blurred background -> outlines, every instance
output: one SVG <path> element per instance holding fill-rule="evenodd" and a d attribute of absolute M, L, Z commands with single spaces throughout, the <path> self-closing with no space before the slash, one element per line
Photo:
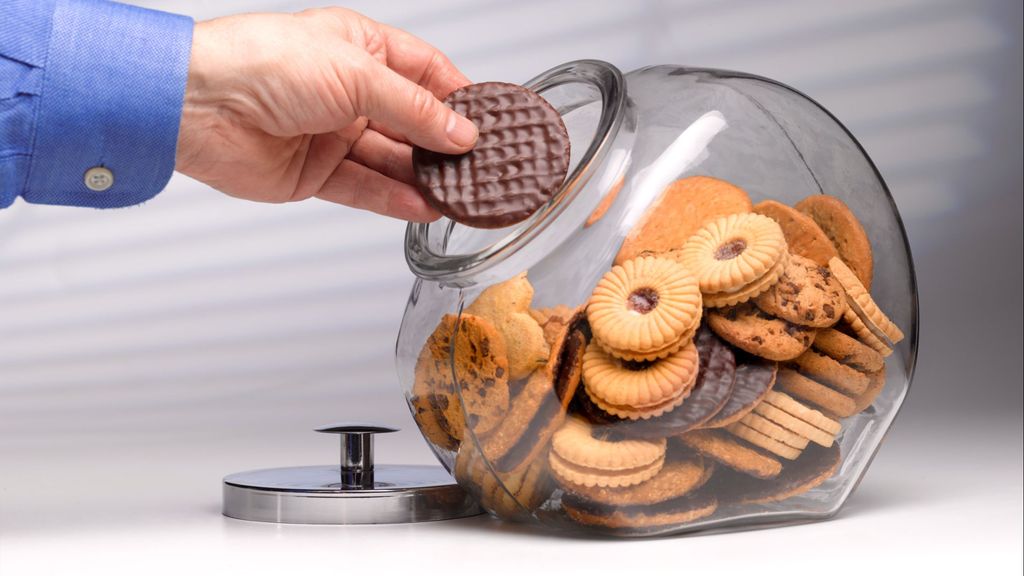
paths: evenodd
<path fill-rule="evenodd" d="M 256 205 L 229 198 L 178 175 L 166 191 L 144 206 L 109 212 L 18 204 L 0 214 L 0 501 L 0 516 L 18 518 L 18 529 L 50 528 L 71 518 L 83 525 L 103 521 L 108 507 L 126 505 L 143 521 L 160 506 L 145 489 L 146 478 L 163 474 L 177 478 L 168 498 L 183 515 L 190 505 L 175 492 L 195 494 L 211 509 L 219 502 L 219 476 L 239 469 L 329 461 L 334 455 L 332 440 L 311 435 L 312 426 L 349 417 L 403 426 L 402 434 L 382 439 L 379 450 L 385 461 L 432 462 L 402 401 L 393 366 L 393 345 L 413 277 L 403 261 L 403 223 L 317 201 L 285 206 Z M 920 459 L 951 449 L 940 439 L 979 438 L 955 449 L 990 454 L 1009 468 L 992 474 L 1020 499 L 1022 379 L 1022 228 L 1021 3 L 1014 1 L 876 0 L 857 1 L 657 0 L 496 1 L 492 0 L 352 0 L 344 5 L 419 35 L 444 50 L 471 79 L 522 82 L 556 64 L 579 58 L 604 58 L 626 71 L 649 64 L 672 63 L 741 70 L 778 79 L 814 97 L 845 123 L 866 148 L 888 183 L 908 229 L 920 285 L 922 333 L 918 369 L 907 405 L 890 436 L 892 453 Z M 240 11 L 290 11 L 322 3 L 275 0 L 148 0 L 135 3 L 204 19 Z M 51 472 L 56 464 L 73 473 L 82 486 L 112 485 L 116 494 L 47 493 L 63 507 L 59 513 L 30 512 L 23 495 L 47 492 L 64 481 Z"/>

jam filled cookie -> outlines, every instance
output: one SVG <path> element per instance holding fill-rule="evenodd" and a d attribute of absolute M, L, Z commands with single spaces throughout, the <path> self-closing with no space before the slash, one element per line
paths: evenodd
<path fill-rule="evenodd" d="M 595 339 L 610 354 L 621 359 L 637 361 L 653 360 L 671 355 L 691 340 L 702 316 L 702 300 L 696 279 L 683 267 L 672 260 L 656 257 L 639 257 L 614 267 L 597 283 L 586 311 Z"/>
<path fill-rule="evenodd" d="M 710 307 L 726 306 L 746 301 L 769 289 L 782 273 L 788 253 L 786 241 L 780 226 L 768 216 L 750 213 L 726 216 L 710 222 L 689 238 L 678 255 L 679 261 L 696 276 L 704 299 L 704 305 Z"/>
<path fill-rule="evenodd" d="M 864 286 L 870 288 L 873 277 L 873 255 L 869 239 L 862 225 L 845 203 L 833 196 L 821 194 L 805 198 L 795 205 L 796 209 L 812 218 L 830 239 L 837 250 L 838 256 L 852 268 Z"/>
<path fill-rule="evenodd" d="M 622 361 L 611 356 L 593 341 L 589 346 L 584 356 L 583 373 L 585 392 L 600 409 L 612 415 L 633 420 L 644 419 L 660 416 L 683 403 L 693 388 L 698 375 L 698 353 L 696 345 L 692 341 L 678 351 L 665 358 L 649 362 Z"/>
<path fill-rule="evenodd" d="M 665 463 L 666 445 L 665 439 L 651 441 L 630 439 L 624 440 L 614 440 L 600 437 L 600 429 L 595 429 L 579 417 L 570 417 L 553 436 L 549 460 L 551 469 L 560 482 L 587 487 L 622 487 L 641 483 L 655 476 Z"/>
<path fill-rule="evenodd" d="M 708 222 L 725 215 L 750 212 L 752 206 L 750 198 L 744 190 L 723 180 L 706 176 L 692 176 L 675 181 L 664 190 L 661 195 L 647 210 L 642 221 L 627 236 L 615 260 L 619 264 L 645 253 L 657 254 L 681 248 L 689 237 Z"/>
<path fill-rule="evenodd" d="M 840 320 L 846 309 L 846 297 L 843 287 L 833 276 L 828 267 L 820 265 L 808 258 L 792 254 L 778 282 L 754 299 L 754 303 L 761 309 L 777 317 L 792 323 L 818 328 L 833 326 Z"/>
<path fill-rule="evenodd" d="M 839 254 L 828 237 L 814 221 L 808 216 L 791 207 L 772 200 L 765 200 L 753 206 L 753 212 L 770 217 L 780 225 L 786 239 L 789 249 L 792 254 L 803 256 L 822 266 L 827 266 L 829 260 Z"/>
<path fill-rule="evenodd" d="M 659 473 L 647 481 L 629 487 L 587 487 L 576 484 L 564 484 L 565 493 L 562 497 L 562 507 L 566 514 L 577 523 L 597 528 L 643 530 L 688 523 L 711 514 L 715 510 L 717 502 L 713 497 L 695 493 L 710 479 L 715 463 L 687 449 L 677 450 L 671 448 L 665 464 Z"/>

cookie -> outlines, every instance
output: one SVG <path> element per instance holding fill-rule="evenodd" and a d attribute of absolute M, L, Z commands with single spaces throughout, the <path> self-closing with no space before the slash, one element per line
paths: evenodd
<path fill-rule="evenodd" d="M 694 430 L 678 437 L 684 444 L 702 454 L 734 470 L 759 478 L 771 478 L 776 476 L 782 471 L 782 465 L 778 460 L 771 456 L 746 444 L 741 440 L 722 430 Z"/>
<path fill-rule="evenodd" d="M 817 328 L 830 327 L 839 321 L 846 309 L 846 294 L 841 284 L 835 279 L 827 266 L 823 266 L 808 258 L 792 253 L 777 282 L 754 299 L 755 305 L 765 312 L 792 323 Z"/>
<path fill-rule="evenodd" d="M 797 460 L 787 464 L 779 475 L 769 480 L 760 480 L 737 474 L 730 474 L 716 479 L 721 487 L 722 499 L 730 503 L 744 505 L 777 502 L 802 494 L 820 485 L 830 478 L 838 471 L 841 460 L 840 450 L 837 444 L 827 448 L 814 446 L 808 447 Z"/>
<path fill-rule="evenodd" d="M 837 421 L 827 417 L 819 411 L 812 409 L 783 393 L 772 391 L 767 394 L 764 401 L 830 434 L 835 435 L 839 433 L 841 429 L 841 424 Z"/>
<path fill-rule="evenodd" d="M 435 416 L 445 421 L 436 427 L 444 430 L 457 441 L 462 439 L 464 424 L 468 423 L 476 434 L 485 434 L 497 426 L 508 409 L 509 396 L 507 355 L 503 339 L 495 327 L 485 319 L 466 313 L 459 317 L 450 314 L 444 316 L 439 325 L 427 340 L 416 363 L 413 390 L 413 397 L 425 399 L 428 404 L 436 408 Z M 452 342 L 457 323 L 458 333 Z M 455 384 L 457 380 L 459 389 L 457 394 Z"/>
<path fill-rule="evenodd" d="M 517 380 L 528 377 L 537 367 L 544 365 L 549 355 L 549 347 L 544 336 L 544 330 L 533 318 L 529 312 L 534 291 L 524 272 L 508 280 L 487 288 L 466 308 L 464 312 L 489 320 L 503 336 L 509 360 L 510 379 Z"/>
<path fill-rule="evenodd" d="M 613 434 L 629 438 L 657 439 L 677 435 L 701 426 L 720 411 L 731 395 L 735 379 L 736 367 L 734 355 L 729 347 L 706 328 L 701 328 L 694 340 L 698 350 L 699 366 L 696 382 L 690 394 L 681 405 L 660 416 L 637 420 L 623 420 L 600 409 L 584 391 L 579 392 L 572 408 L 593 424 L 615 424 L 612 430 Z"/>
<path fill-rule="evenodd" d="M 766 359 L 778 361 L 789 360 L 802 354 L 811 346 L 816 333 L 815 329 L 791 323 L 768 314 L 749 302 L 735 306 L 707 311 L 707 323 L 714 332 L 729 343 L 749 353 Z"/>
<path fill-rule="evenodd" d="M 666 443 L 664 439 L 654 441 L 630 439 L 619 440 L 597 437 L 593 427 L 579 417 L 569 417 L 552 437 L 549 466 L 560 482 L 585 486 L 617 487 L 638 484 L 655 476 L 661 469 L 665 461 Z"/>
<path fill-rule="evenodd" d="M 579 484 L 566 483 L 562 486 L 567 493 L 585 500 L 615 507 L 648 506 L 676 498 L 692 492 L 704 484 L 709 476 L 708 469 L 711 463 L 705 464 L 705 459 L 698 454 L 687 450 L 668 459 L 661 470 L 653 477 L 645 482 L 625 487 L 584 486 Z"/>
<path fill-rule="evenodd" d="M 769 217 L 757 214 L 747 213 L 721 217 L 706 224 L 687 240 L 678 255 L 679 260 L 698 280 L 700 290 L 704 297 L 730 295 L 743 292 L 746 299 L 756 296 L 756 291 L 747 293 L 743 289 L 754 285 L 762 291 L 768 289 L 772 283 L 764 281 L 764 277 L 777 279 L 779 272 L 779 260 L 788 254 L 785 238 L 779 225 Z M 715 305 L 727 305 L 716 301 Z"/>
<path fill-rule="evenodd" d="M 884 366 L 878 371 L 868 374 L 869 380 L 869 384 L 865 391 L 855 398 L 854 413 L 861 412 L 867 409 L 872 404 L 884 387 L 886 383 L 886 374 Z"/>
<path fill-rule="evenodd" d="M 489 229 L 505 227 L 523 221 L 547 203 L 561 188 L 568 170 L 570 155 L 570 140 L 560 115 L 543 97 L 521 86 L 498 82 L 487 82 L 458 88 L 443 101 L 457 112 L 475 123 L 479 130 L 479 137 L 473 149 L 464 154 L 448 155 L 414 146 L 412 160 L 417 185 L 426 202 L 452 220 L 473 227 Z"/>
<path fill-rule="evenodd" d="M 844 317 L 856 328 L 853 320 L 858 320 L 878 339 L 890 347 L 903 340 L 905 334 L 881 310 L 868 291 L 855 274 L 844 262 L 837 258 L 830 261 L 829 267 L 846 292 L 848 309 Z"/>
<path fill-rule="evenodd" d="M 873 274 L 873 254 L 868 236 L 860 222 L 846 205 L 836 197 L 822 194 L 808 197 L 795 204 L 796 209 L 812 218 L 829 238 L 836 249 L 839 258 L 848 264 L 867 288 L 871 287 Z"/>
<path fill-rule="evenodd" d="M 884 357 L 869 346 L 835 329 L 826 329 L 818 332 L 812 345 L 813 349 L 832 358 L 838 362 L 863 372 L 875 372 L 884 368 Z"/>
<path fill-rule="evenodd" d="M 615 183 L 608 191 L 601 200 L 598 205 L 588 217 L 583 226 L 585 228 L 592 226 L 602 219 L 607 212 L 614 203 L 625 182 L 625 175 L 619 177 Z"/>
<path fill-rule="evenodd" d="M 633 420 L 657 417 L 680 405 L 689 395 L 697 379 L 698 367 L 698 354 L 696 346 L 692 341 L 677 352 L 665 358 L 650 362 L 623 361 L 610 356 L 596 341 L 590 343 L 584 356 L 583 377 L 585 392 L 598 407 L 612 415 Z"/>
<path fill-rule="evenodd" d="M 702 314 L 701 294 L 695 278 L 684 268 L 672 260 L 655 257 L 640 257 L 614 266 L 596 285 L 589 302 L 587 314 L 594 337 L 605 350 L 615 357 L 636 361 L 660 359 L 676 352 L 692 338 Z"/>
<path fill-rule="evenodd" d="M 551 494 L 555 486 L 551 478 L 547 463 L 547 458 L 546 454 L 534 459 L 521 471 L 510 473 L 501 473 L 491 474 L 488 470 L 480 501 L 484 508 L 505 520 L 524 520 L 529 518 L 533 510 L 537 509 Z"/>
<path fill-rule="evenodd" d="M 720 428 L 738 421 L 755 408 L 772 389 L 776 379 L 777 365 L 773 362 L 751 359 L 745 359 L 737 365 L 735 373 L 735 380 L 731 395 L 720 410 L 702 425 L 706 428 Z"/>
<path fill-rule="evenodd" d="M 791 207 L 772 200 L 765 200 L 753 206 L 752 211 L 769 217 L 776 221 L 780 226 L 786 239 L 790 252 L 807 258 L 822 266 L 827 266 L 830 259 L 839 255 L 830 239 L 810 217 Z"/>
<path fill-rule="evenodd" d="M 675 181 L 669 185 L 655 202 L 650 205 L 640 223 L 633 228 L 624 241 L 615 260 L 616 265 L 639 256 L 644 252 L 655 254 L 681 248 L 694 233 L 708 222 L 725 215 L 750 212 L 752 204 L 746 192 L 728 182 L 707 176 L 692 176 Z"/>
<path fill-rule="evenodd" d="M 553 433 L 558 429 L 564 419 L 570 402 L 581 380 L 583 355 L 586 345 L 583 314 L 579 314 L 566 327 L 561 337 L 552 348 L 551 356 L 546 365 L 536 370 L 529 378 L 524 387 L 515 397 L 506 415 L 497 428 L 481 440 L 481 450 L 496 471 L 505 472 L 520 470 L 545 450 Z"/>
<path fill-rule="evenodd" d="M 718 507 L 717 497 L 707 493 L 699 493 L 681 497 L 652 506 L 623 507 L 604 506 L 569 495 L 562 499 L 562 508 L 567 517 L 581 525 L 612 534 L 620 534 L 624 532 L 635 534 L 651 534 L 663 529 L 674 529 L 712 515 Z"/>
<path fill-rule="evenodd" d="M 844 322 L 838 326 L 839 329 L 853 335 L 860 341 L 864 343 L 877 352 L 884 358 L 889 356 L 893 353 L 893 349 L 889 342 L 878 336 L 862 322 L 860 318 L 852 311 L 849 305 L 844 316 Z"/>
<path fill-rule="evenodd" d="M 776 385 L 776 389 L 802 401 L 813 405 L 832 415 L 839 417 L 848 417 L 858 412 L 855 399 L 809 378 L 792 369 L 780 369 Z"/>
<path fill-rule="evenodd" d="M 823 447 L 831 446 L 834 442 L 834 435 L 824 431 L 766 402 L 764 402 L 755 407 L 752 415 L 760 416 L 777 424 Z"/>
<path fill-rule="evenodd" d="M 454 430 L 446 415 L 449 407 L 449 402 L 453 401 L 453 394 L 445 393 L 437 394 L 426 392 L 425 394 L 411 396 L 409 400 L 414 419 L 419 429 L 431 444 L 447 450 L 453 450 L 458 449 L 462 435 L 462 418 L 458 417 L 456 421 L 459 425 L 458 429 Z"/>
<path fill-rule="evenodd" d="M 870 382 L 866 375 L 827 356 L 820 354 L 813 350 L 808 350 L 788 363 L 802 374 L 813 380 L 831 387 L 849 396 L 855 396 L 864 392 Z"/>
<path fill-rule="evenodd" d="M 572 317 L 574 317 L 582 308 L 573 308 L 563 305 L 558 305 L 553 307 L 537 309 L 530 309 L 529 314 L 542 328 L 545 340 L 548 345 L 552 346 Z"/>
<path fill-rule="evenodd" d="M 748 414 L 736 424 L 743 425 L 790 447 L 800 450 L 806 448 L 809 442 L 808 438 L 773 421 L 762 416 L 755 411 Z"/>
<path fill-rule="evenodd" d="M 723 292 L 703 295 L 704 305 L 709 308 L 718 308 L 736 305 L 748 301 L 774 286 L 781 276 L 788 264 L 790 256 L 787 251 L 779 260 L 773 268 L 759 279 L 735 292 Z"/>
<path fill-rule="evenodd" d="M 750 443 L 771 453 L 782 457 L 789 460 L 794 460 L 800 455 L 801 450 L 787 445 L 740 422 L 736 422 L 725 428 L 728 432 Z"/>

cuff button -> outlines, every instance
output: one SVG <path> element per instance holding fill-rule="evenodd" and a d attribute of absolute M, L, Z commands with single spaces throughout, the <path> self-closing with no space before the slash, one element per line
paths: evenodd
<path fill-rule="evenodd" d="M 98 166 L 90 169 L 85 173 L 84 180 L 86 187 L 93 191 L 100 192 L 106 191 L 112 187 L 114 182 L 114 175 L 107 167 Z"/>

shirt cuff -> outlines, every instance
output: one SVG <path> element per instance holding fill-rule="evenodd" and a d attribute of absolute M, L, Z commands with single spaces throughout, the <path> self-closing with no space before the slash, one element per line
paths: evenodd
<path fill-rule="evenodd" d="M 191 48 L 193 23 L 190 18 L 116 3 L 93 0 L 57 0 L 36 125 L 36 135 L 23 199 L 31 203 L 111 208 L 138 204 L 153 197 L 164 187 L 172 175 Z"/>

